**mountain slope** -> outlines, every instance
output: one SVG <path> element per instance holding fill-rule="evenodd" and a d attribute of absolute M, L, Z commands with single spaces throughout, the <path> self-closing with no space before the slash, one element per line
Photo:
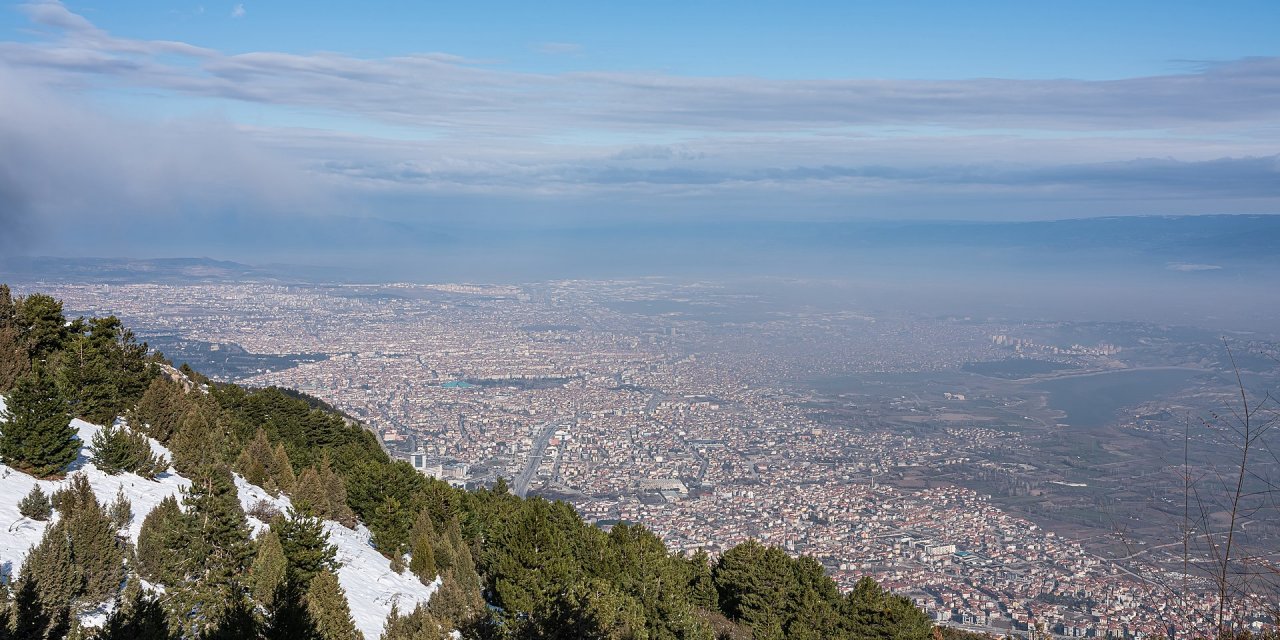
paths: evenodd
<path fill-rule="evenodd" d="M 424 585 L 410 573 L 398 574 L 391 570 L 387 559 L 372 547 L 370 530 L 360 524 L 353 530 L 326 520 L 324 526 L 337 550 L 337 559 L 342 565 L 338 572 L 339 581 L 346 593 L 356 625 L 368 640 L 377 640 L 394 602 L 404 611 L 412 610 L 416 603 L 428 601 L 439 584 Z M 82 443 L 81 455 L 67 473 L 79 471 L 86 475 L 99 501 L 105 505 L 113 501 L 120 488 L 131 502 L 134 516 L 127 530 L 128 539 L 136 543 L 145 515 L 169 495 L 177 496 L 192 483 L 171 469 L 152 481 L 131 473 L 109 475 L 96 468 L 89 460 L 88 442 L 102 427 L 77 419 L 72 422 Z M 51 495 L 67 481 L 38 480 L 0 463 L 0 577 L 8 581 L 15 577 L 28 550 L 39 542 L 48 523 L 29 520 L 19 513 L 18 504 L 38 483 L 46 494 Z M 235 479 L 240 502 L 246 510 L 263 499 L 282 511 L 291 507 L 287 496 L 276 498 L 237 475 Z M 152 439 L 152 450 L 168 458 L 172 457 L 166 448 Z M 265 523 L 249 515 L 255 535 L 267 527 Z M 0 397 L 0 412 L 4 407 L 4 400 Z"/>

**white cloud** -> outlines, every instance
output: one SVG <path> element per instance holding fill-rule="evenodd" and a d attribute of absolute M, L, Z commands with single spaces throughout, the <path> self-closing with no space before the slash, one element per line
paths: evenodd
<path fill-rule="evenodd" d="M 546 74 L 516 72 L 440 54 L 416 54 L 379 58 L 360 58 L 336 53 L 298 54 L 267 51 L 230 55 L 185 43 L 113 37 L 57 2 L 48 0 L 24 6 L 33 21 L 60 31 L 61 37 L 28 43 L 0 43 L 0 60 L 74 77 L 104 77 L 132 87 L 267 104 L 321 109 L 407 126 L 535 135 L 587 130 L 639 135 L 678 132 L 809 135 L 860 129 L 875 136 L 895 135 L 893 129 L 957 132 L 1025 136 L 1101 134 L 1138 131 L 1190 140 L 1259 137 L 1276 144 L 1276 104 L 1280 104 L 1280 58 L 1259 58 L 1212 65 L 1184 73 L 1106 81 L 989 79 L 939 81 L 879 79 L 798 80 L 605 72 Z M 545 42 L 541 51 L 572 52 L 578 45 Z M 244 13 L 240 3 L 232 15 Z"/>
<path fill-rule="evenodd" d="M 1166 268 L 1173 271 L 1186 272 L 1195 272 L 1219 270 L 1223 268 L 1219 265 L 1191 263 L 1169 263 Z"/>
<path fill-rule="evenodd" d="M 230 13 L 230 17 L 236 19 L 243 18 L 246 12 L 243 2 L 235 5 Z"/>

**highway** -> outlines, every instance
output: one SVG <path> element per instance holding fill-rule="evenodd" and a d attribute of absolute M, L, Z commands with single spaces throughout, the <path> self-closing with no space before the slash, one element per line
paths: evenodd
<path fill-rule="evenodd" d="M 565 425 L 569 421 L 565 419 L 544 423 L 542 432 L 535 441 L 528 461 L 524 469 L 515 480 L 512 486 L 513 493 L 522 498 L 526 497 L 530 485 L 542 461 L 547 446 L 556 429 Z"/>

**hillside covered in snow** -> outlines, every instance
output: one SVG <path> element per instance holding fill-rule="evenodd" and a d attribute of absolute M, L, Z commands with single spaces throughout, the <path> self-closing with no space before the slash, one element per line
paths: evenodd
<path fill-rule="evenodd" d="M 346 594 L 357 629 L 369 640 L 380 638 L 385 620 L 396 602 L 401 611 L 412 610 L 417 603 L 428 601 L 439 584 L 424 585 L 410 572 L 397 573 L 391 569 L 390 562 L 372 546 L 370 530 L 358 523 L 353 530 L 332 521 L 324 521 L 324 528 L 337 551 L 339 581 Z M 121 490 L 132 505 L 133 519 L 122 533 L 136 544 L 145 515 L 169 495 L 181 498 L 181 493 L 191 485 L 190 481 L 170 468 L 152 480 L 130 473 L 110 475 L 98 469 L 89 459 L 88 443 L 102 427 L 77 419 L 72 422 L 82 444 L 80 456 L 67 471 L 68 475 L 79 471 L 87 477 L 99 502 L 109 504 Z M 0 575 L 7 582 L 15 577 L 28 551 L 37 544 L 51 522 L 40 522 L 21 516 L 18 503 L 38 484 L 46 494 L 53 495 L 67 480 L 40 480 L 0 463 L 0 555 Z M 282 512 L 291 508 L 290 498 L 283 495 L 275 497 L 236 474 L 235 479 L 239 499 L 246 512 L 263 500 Z M 256 535 L 266 530 L 267 524 L 249 514 L 248 519 Z M 170 460 L 172 455 L 164 446 L 151 439 L 152 450 Z M 4 410 L 4 399 L 0 397 L 0 413 Z"/>

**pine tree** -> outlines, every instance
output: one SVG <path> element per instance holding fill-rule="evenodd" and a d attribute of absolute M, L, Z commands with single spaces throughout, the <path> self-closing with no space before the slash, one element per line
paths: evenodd
<path fill-rule="evenodd" d="M 109 346 L 100 338 L 96 340 L 90 336 L 78 332 L 70 336 L 63 348 L 51 356 L 51 361 L 57 362 L 58 383 L 64 395 L 68 399 L 72 414 L 95 424 L 110 425 L 115 417 L 114 411 L 119 402 L 118 390 L 112 382 L 109 357 L 105 350 Z"/>
<path fill-rule="evenodd" d="M 356 521 L 356 517 L 349 506 L 345 482 L 333 470 L 329 456 L 326 451 L 322 455 L 319 467 L 319 480 L 323 485 L 328 507 L 327 518 L 334 520 L 349 528 L 354 528 Z"/>
<path fill-rule="evenodd" d="M 52 619 L 45 635 L 46 640 L 73 640 L 70 636 L 72 631 L 79 627 L 78 619 L 73 618 L 70 609 L 65 607 L 55 610 L 52 614 Z"/>
<path fill-rule="evenodd" d="M 452 518 L 443 536 L 436 536 L 435 546 L 448 548 L 451 566 L 438 572 L 442 584 L 428 603 L 428 609 L 435 618 L 454 628 L 461 628 L 475 621 L 483 610 L 484 602 L 481 592 L 481 584 L 468 546 L 462 538 L 456 518 Z M 414 527 L 420 529 L 422 524 Z"/>
<path fill-rule="evenodd" d="M 642 609 L 634 599 L 619 592 L 603 579 L 570 585 L 562 596 L 550 600 L 532 616 L 526 637 L 542 640 L 562 639 L 589 640 L 639 640 L 648 637 L 645 631 L 645 620 Z"/>
<path fill-rule="evenodd" d="M 111 380 L 117 391 L 117 404 L 112 416 L 121 415 L 136 405 L 149 386 L 151 380 L 158 375 L 159 369 L 148 355 L 148 344 L 137 342 L 134 333 L 113 316 L 102 319 L 104 325 L 111 325 L 115 327 L 106 333 L 115 340 L 110 352 L 110 358 L 112 373 Z"/>
<path fill-rule="evenodd" d="M 239 593 L 231 592 L 221 601 L 214 601 L 215 606 L 210 607 L 211 615 L 207 621 L 203 621 L 198 625 L 202 631 L 196 636 L 203 640 L 254 640 L 260 637 L 261 627 L 250 604 Z M 289 637 L 282 636 L 266 635 L 266 640 Z"/>
<path fill-rule="evenodd" d="M 443 533 L 434 545 L 437 568 L 441 571 L 446 571 L 458 568 L 460 561 L 460 554 L 467 553 L 469 563 L 469 552 L 466 544 L 462 537 L 460 525 L 456 518 L 452 518 L 448 522 Z"/>
<path fill-rule="evenodd" d="M 226 465 L 214 465 L 200 469 L 184 500 L 188 508 L 191 528 L 189 536 L 196 557 L 202 558 L 203 582 L 213 587 L 226 586 L 246 568 L 253 552 L 246 517 L 240 504 L 231 471 Z"/>
<path fill-rule="evenodd" d="M 175 612 L 175 620 L 192 634 L 205 638 L 220 637 L 228 638 L 255 637 L 251 635 L 236 635 L 257 632 L 246 590 L 240 579 L 252 556 L 248 524 L 238 498 L 232 474 L 226 464 L 214 464 L 197 468 L 192 484 L 184 498 L 187 509 L 186 521 L 188 528 L 182 539 L 191 560 L 186 582 L 180 587 L 182 608 Z"/>
<path fill-rule="evenodd" d="M 75 511 L 81 506 L 92 503 L 96 505 L 96 497 L 86 475 L 82 473 L 74 473 L 69 478 L 65 485 L 61 486 L 51 497 L 51 503 L 54 509 L 65 515 Z"/>
<path fill-rule="evenodd" d="M 297 480 L 288 454 L 282 443 L 277 445 L 273 451 L 271 471 L 272 476 L 280 490 L 287 494 L 291 494 L 296 490 Z"/>
<path fill-rule="evenodd" d="M 661 540 L 643 527 L 620 524 L 612 529 L 606 539 L 604 564 L 607 568 L 597 573 L 611 582 L 618 592 L 634 599 L 643 613 L 648 635 L 659 638 L 680 637 L 685 638 L 698 637 L 702 631 L 700 622 L 695 616 L 688 596 L 683 587 L 687 582 L 687 566 L 680 560 L 669 555 Z M 669 585 L 665 588 L 655 588 L 655 585 Z"/>
<path fill-rule="evenodd" d="M 136 344 L 133 334 L 114 315 L 75 323 L 57 356 L 60 383 L 71 403 L 73 413 L 93 423 L 107 425 L 141 398 L 154 372 L 146 359 L 146 344 Z"/>
<path fill-rule="evenodd" d="M 182 473 L 189 476 L 198 475 L 202 467 L 219 465 L 226 461 L 227 440 L 226 427 L 216 405 L 206 401 L 192 404 L 179 423 L 178 427 L 169 444 L 173 454 L 173 466 Z"/>
<path fill-rule="evenodd" d="M 116 528 L 117 531 L 127 528 L 133 519 L 133 515 L 131 503 L 124 493 L 123 487 L 119 487 L 116 496 L 108 508 L 108 515 L 112 523 Z"/>
<path fill-rule="evenodd" d="M 141 433 L 132 432 L 124 428 L 111 426 L 101 429 L 92 437 L 90 446 L 91 460 L 100 470 L 111 475 L 115 475 L 124 472 L 134 472 L 151 479 L 165 466 L 159 455 L 153 454 L 148 438 Z"/>
<path fill-rule="evenodd" d="M 749 541 L 723 553 L 713 572 L 722 611 L 732 619 L 743 621 L 750 626 L 757 638 L 782 638 L 783 613 L 781 609 L 791 586 L 790 558 L 778 548 L 761 546 L 757 541 Z"/>
<path fill-rule="evenodd" d="M 449 570 L 440 575 L 441 584 L 428 602 L 427 609 L 435 618 L 451 628 L 463 628 L 476 620 L 483 609 L 484 602 L 479 589 L 470 587 L 456 576 L 454 570 Z"/>
<path fill-rule="evenodd" d="M 339 567 L 336 558 L 336 546 L 329 544 L 328 535 L 319 519 L 301 514 L 291 514 L 290 517 L 278 519 L 272 523 L 271 530 L 277 534 L 288 565 L 287 578 L 299 585 L 307 585 L 315 575 L 325 570 L 334 571 Z"/>
<path fill-rule="evenodd" d="M 213 638 L 228 640 L 260 640 L 261 617 L 243 582 L 235 577 L 218 582 L 192 577 L 180 585 L 166 589 L 164 601 L 172 630 L 183 638 L 206 640 Z"/>
<path fill-rule="evenodd" d="M 26 374 L 31 368 L 30 357 L 22 341 L 17 320 L 17 311 L 8 285 L 0 284 L 0 393 L 8 392 L 20 377 Z"/>
<path fill-rule="evenodd" d="M 20 470 L 42 478 L 61 473 L 78 455 L 81 444 L 70 424 L 71 417 L 66 405 L 51 376 L 40 367 L 19 379 L 7 399 L 7 407 L 0 415 L 0 460 Z"/>
<path fill-rule="evenodd" d="M 313 578 L 306 595 L 306 605 L 322 640 L 361 640 L 362 636 L 356 629 L 345 594 L 335 574 L 324 569 Z"/>
<path fill-rule="evenodd" d="M 210 383 L 210 381 L 207 377 L 191 368 L 191 366 L 187 363 L 183 363 L 179 368 L 179 372 L 198 385 L 206 385 Z"/>
<path fill-rule="evenodd" d="M 406 510 L 395 496 L 388 494 L 373 512 L 371 520 L 375 526 L 373 538 L 374 547 L 391 559 L 393 569 L 399 572 L 404 570 L 403 556 L 408 543 L 409 533 L 412 523 L 405 521 Z"/>
<path fill-rule="evenodd" d="M 435 580 L 438 574 L 433 545 L 436 539 L 436 533 L 429 513 L 425 509 L 420 512 L 410 536 L 411 542 L 409 569 L 416 575 L 423 584 L 429 584 Z"/>
<path fill-rule="evenodd" d="M 43 362 L 48 355 L 62 347 L 66 340 L 68 332 L 67 323 L 63 313 L 62 303 L 51 297 L 43 294 L 33 294 L 15 301 L 15 322 L 18 327 L 20 338 L 31 360 L 37 363 Z"/>
<path fill-rule="evenodd" d="M 329 509 L 328 499 L 318 473 L 314 467 L 308 467 L 298 476 L 297 487 L 292 500 L 294 507 L 301 513 L 312 515 L 318 517 L 327 517 Z"/>
<path fill-rule="evenodd" d="M 97 640 L 98 627 L 87 627 L 83 624 L 78 616 L 72 617 L 69 611 L 66 617 L 67 629 L 62 637 L 65 640 Z"/>
<path fill-rule="evenodd" d="M 73 475 L 69 486 L 54 495 L 61 517 L 46 529 L 40 543 L 28 554 L 24 568 L 39 583 L 43 602 L 69 607 L 75 604 L 101 602 L 115 595 L 124 577 L 123 550 L 115 535 L 116 529 L 94 496 L 85 475 L 78 473 Z"/>
<path fill-rule="evenodd" d="M 131 425 L 136 425 L 151 437 L 167 443 L 177 430 L 180 423 L 190 407 L 182 387 L 164 376 L 156 376 L 151 381 L 136 406 L 129 412 L 129 421 Z"/>
<path fill-rule="evenodd" d="M 55 626 L 55 618 L 60 617 L 60 611 L 45 604 L 40 597 L 41 590 L 36 579 L 29 575 L 24 575 L 20 580 L 14 598 L 10 623 L 14 640 L 24 640 L 45 638 L 48 630 Z"/>
<path fill-rule="evenodd" d="M 178 585 L 194 566 L 186 536 L 193 526 L 187 515 L 182 512 L 176 499 L 172 496 L 167 496 L 144 518 L 137 542 L 136 557 L 138 573 L 151 582 L 171 586 Z"/>
<path fill-rule="evenodd" d="M 510 612 L 532 612 L 566 585 L 581 581 L 582 566 L 572 555 L 571 536 L 575 529 L 560 524 L 577 517 L 568 505 L 535 498 L 522 501 L 513 499 L 502 503 L 514 507 L 490 524 L 487 532 L 489 543 L 495 550 L 486 568 L 494 604 Z M 437 565 L 444 567 L 437 553 Z M 438 552 L 448 545 L 437 545 Z"/>
<path fill-rule="evenodd" d="M 423 497 L 421 490 L 426 482 L 426 478 L 406 463 L 394 463 L 390 464 L 358 454 L 355 447 L 334 451 L 341 457 L 341 466 L 350 505 L 374 534 L 375 544 L 380 551 L 390 557 L 392 547 L 406 544 L 417 510 L 399 509 L 399 504 L 413 504 Z M 368 438 L 365 446 L 377 446 L 376 440 Z M 384 459 L 386 454 L 376 454 Z"/>
<path fill-rule="evenodd" d="M 841 622 L 846 636 L 859 640 L 927 640 L 931 637 L 933 627 L 928 617 L 906 598 L 891 593 L 883 589 L 872 578 L 864 577 L 856 583 L 854 589 L 846 595 L 842 604 Z"/>
<path fill-rule="evenodd" d="M 789 638 L 808 639 L 816 640 L 836 635 L 842 598 L 836 585 L 825 573 L 824 567 L 811 557 L 803 556 L 792 560 L 792 573 L 794 577 L 787 599 L 785 629 Z"/>
<path fill-rule="evenodd" d="M 47 526 L 40 542 L 29 551 L 21 567 L 20 578 L 21 587 L 16 602 L 22 606 L 23 590 L 29 588 L 36 591 L 39 603 L 55 607 L 70 607 L 78 595 L 82 592 L 85 582 L 82 568 L 76 564 L 68 520 L 63 518 Z M 24 615 L 19 608 L 19 620 Z M 47 618 L 43 624 L 48 625 Z"/>
<path fill-rule="evenodd" d="M 327 453 L 322 455 L 318 466 L 304 470 L 297 480 L 297 488 L 294 495 L 294 504 L 301 511 L 320 518 L 334 520 L 350 528 L 355 525 L 356 517 L 348 505 L 348 498 L 344 481 L 332 469 Z"/>
<path fill-rule="evenodd" d="M 171 630 L 170 625 L 163 607 L 155 596 L 139 589 L 127 600 L 122 599 L 114 610 L 105 620 L 101 629 L 93 640 L 178 640 Z"/>
<path fill-rule="evenodd" d="M 19 502 L 19 513 L 25 517 L 38 521 L 48 521 L 52 514 L 52 506 L 49 499 L 37 483 L 28 494 Z"/>
<path fill-rule="evenodd" d="M 80 569 L 84 582 L 79 598 L 85 602 L 92 603 L 102 602 L 116 595 L 124 578 L 124 557 L 120 542 L 116 537 L 117 528 L 107 513 L 87 488 L 89 483 L 83 474 L 77 473 L 73 478 L 73 484 L 79 488 L 72 494 L 79 496 L 74 500 L 66 501 L 58 524 L 67 523 L 76 566 Z"/>
<path fill-rule="evenodd" d="M 479 595 L 482 588 L 481 581 L 470 546 L 462 539 L 460 526 L 454 531 L 455 519 L 449 528 L 451 540 L 456 540 L 455 553 L 455 564 L 452 570 L 458 581 L 466 591 L 473 593 L 477 611 L 483 602 Z"/>
<path fill-rule="evenodd" d="M 689 589 L 692 595 L 691 603 L 696 607 L 711 611 L 717 610 L 718 597 L 712 575 L 708 554 L 701 548 L 687 560 L 690 569 L 689 580 Z"/>
<path fill-rule="evenodd" d="M 21 346 L 16 326 L 0 326 L 0 392 L 7 392 L 12 389 L 18 379 L 30 372 L 31 368 L 31 363 L 25 351 Z"/>
<path fill-rule="evenodd" d="M 285 580 L 274 595 L 264 634 L 266 638 L 276 638 L 294 640 L 322 640 L 313 618 L 305 600 L 305 593 L 302 586 L 291 580 Z"/>
<path fill-rule="evenodd" d="M 250 569 L 250 586 L 255 599 L 268 608 L 272 606 L 274 596 L 285 580 L 288 567 L 288 563 L 276 531 L 268 530 L 256 540 L 257 551 Z"/>
<path fill-rule="evenodd" d="M 411 613 L 404 615 L 400 615 L 397 604 L 393 604 L 393 608 L 386 621 L 383 633 L 380 640 L 448 640 L 452 639 L 452 634 L 446 629 L 419 603 Z"/>
<path fill-rule="evenodd" d="M 432 478 L 424 478 L 424 483 L 419 493 L 418 499 L 430 512 L 434 521 L 438 523 L 444 523 L 457 516 L 458 504 L 458 491 L 446 482 Z"/>
<path fill-rule="evenodd" d="M 70 629 L 70 618 L 60 613 L 79 605 L 102 602 L 116 593 L 123 577 L 122 554 L 105 518 L 95 501 L 81 502 L 75 504 L 75 511 L 65 512 L 60 519 L 47 527 L 41 540 L 28 554 L 21 569 L 21 581 L 37 593 L 39 601 L 52 621 L 47 623 L 51 632 L 56 631 L 59 638 Z"/>
<path fill-rule="evenodd" d="M 281 490 L 275 481 L 272 472 L 274 464 L 274 452 L 267 438 L 266 432 L 259 428 L 253 440 L 248 443 L 241 452 L 236 461 L 236 469 L 248 482 L 264 489 L 273 496 L 278 496 Z"/>

